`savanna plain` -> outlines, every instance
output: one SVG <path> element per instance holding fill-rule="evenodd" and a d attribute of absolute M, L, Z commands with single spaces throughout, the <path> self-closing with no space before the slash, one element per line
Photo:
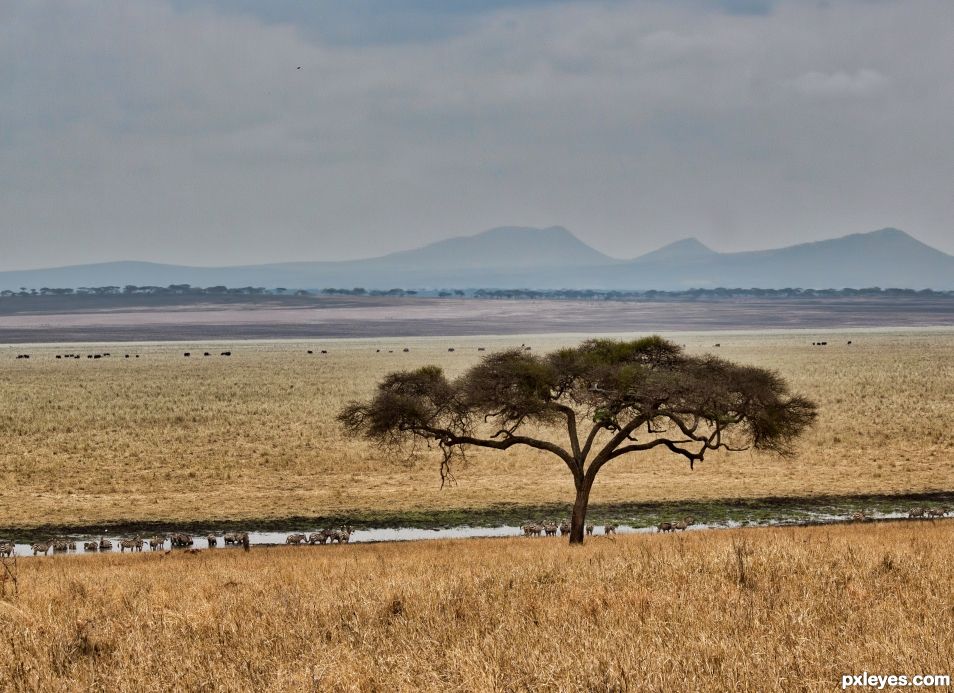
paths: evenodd
<path fill-rule="evenodd" d="M 495 539 L 120 555 L 19 558 L 3 567 L 0 607 L 0 690 L 296 690 L 419 691 L 834 690 L 845 673 L 954 674 L 954 523 L 927 520 L 592 537 L 580 548 L 556 539 Z M 505 506 L 519 509 L 572 501 L 572 484 L 561 462 L 528 452 L 473 453 L 454 469 L 455 482 L 441 488 L 436 454 L 424 448 L 399 457 L 343 435 L 333 416 L 347 401 L 368 396 L 385 372 L 435 363 L 457 375 L 489 351 L 525 344 L 537 353 L 580 341 L 579 335 L 513 337 L 1 347 L 0 359 L 0 526 L 20 529 L 145 523 L 260 522 L 296 518 L 425 518 L 451 512 L 461 517 Z M 591 501 L 595 508 L 621 503 L 950 492 L 954 487 L 954 329 L 668 334 L 691 353 L 712 352 L 731 360 L 775 369 L 819 406 L 820 417 L 789 460 L 750 452 L 712 456 L 694 469 L 662 453 L 646 453 L 615 461 L 600 474 Z"/>

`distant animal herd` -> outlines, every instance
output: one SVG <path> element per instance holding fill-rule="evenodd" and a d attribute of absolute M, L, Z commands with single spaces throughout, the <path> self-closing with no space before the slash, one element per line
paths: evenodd
<path fill-rule="evenodd" d="M 80 359 L 85 355 L 70 353 L 68 354 L 56 354 L 55 359 Z M 84 356 L 88 359 L 98 359 L 110 357 L 111 353 L 105 352 L 103 353 L 89 353 Z M 818 341 L 810 343 L 813 346 L 828 346 L 828 341 Z M 32 354 L 17 354 L 15 359 L 30 359 Z M 219 355 L 223 357 L 233 356 L 231 351 L 222 351 Z M 140 354 L 124 354 L 124 358 L 140 358 Z M 520 347 L 525 351 L 531 351 L 532 347 L 521 343 Z M 183 352 L 182 357 L 187 358 L 192 357 L 192 352 Z M 213 356 L 212 352 L 204 351 L 201 356 L 206 357 Z M 402 353 L 409 353 L 411 348 L 405 347 L 401 349 Z M 305 352 L 310 355 L 316 353 L 315 349 L 309 349 Z M 328 350 L 324 349 L 317 351 L 321 354 L 329 354 Z M 481 346 L 476 349 L 479 352 L 485 352 L 486 348 Z M 456 351 L 455 347 L 450 347 L 446 350 L 452 353 Z M 712 346 L 716 348 L 722 347 L 722 343 L 716 343 Z M 386 353 L 395 353 L 395 350 L 389 348 Z M 375 353 L 382 353 L 382 349 L 378 348 Z M 848 340 L 846 345 L 852 345 L 852 340 Z"/>

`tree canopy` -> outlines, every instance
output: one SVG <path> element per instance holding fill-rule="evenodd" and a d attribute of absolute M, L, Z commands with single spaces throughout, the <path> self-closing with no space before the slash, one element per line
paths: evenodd
<path fill-rule="evenodd" d="M 337 417 L 348 432 L 388 446 L 400 447 L 420 440 L 436 443 L 443 452 L 441 474 L 444 479 L 454 457 L 472 446 L 502 450 L 522 446 L 544 450 L 563 460 L 573 476 L 577 492 L 572 521 L 571 542 L 582 541 L 586 506 L 595 476 L 607 462 L 622 456 L 661 447 L 685 458 L 691 468 L 711 451 L 757 449 L 789 456 L 798 437 L 817 418 L 816 405 L 805 397 L 792 393 L 783 378 L 773 371 L 734 363 L 709 355 L 688 355 L 680 346 L 657 336 L 633 340 L 594 339 L 541 356 L 519 348 L 490 354 L 453 381 L 437 365 L 390 374 L 381 381 L 371 399 L 349 403 Z M 541 429 L 554 435 L 540 436 Z"/>

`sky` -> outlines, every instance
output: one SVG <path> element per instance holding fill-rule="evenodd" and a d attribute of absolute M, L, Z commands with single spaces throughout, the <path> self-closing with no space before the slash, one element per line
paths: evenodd
<path fill-rule="evenodd" d="M 590 245 L 617 258 L 633 257 L 680 238 L 695 237 L 719 251 L 770 248 L 893 226 L 954 255 L 954 2 L 947 0 L 337 0 L 8 0 L 0 4 L 0 270 L 131 259 L 198 265 L 220 265 L 368 257 L 499 226 L 565 226 Z"/>

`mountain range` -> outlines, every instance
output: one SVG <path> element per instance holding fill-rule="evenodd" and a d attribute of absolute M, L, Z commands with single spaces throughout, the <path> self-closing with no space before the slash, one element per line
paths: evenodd
<path fill-rule="evenodd" d="M 105 286 L 190 284 L 194 286 L 259 286 L 269 288 L 307 289 L 364 287 L 368 289 L 489 288 L 657 290 L 683 290 L 693 288 L 865 288 L 869 287 L 954 290 L 954 257 L 921 242 L 901 230 L 891 228 L 769 250 L 723 253 L 714 251 L 694 238 L 680 240 L 631 260 L 614 259 L 585 244 L 564 227 L 547 228 L 500 227 L 470 236 L 451 238 L 414 249 L 362 260 L 301 262 L 222 267 L 199 267 L 141 262 L 111 262 L 44 269 L 0 272 L 0 289 L 76 288 L 86 286 Z"/>

